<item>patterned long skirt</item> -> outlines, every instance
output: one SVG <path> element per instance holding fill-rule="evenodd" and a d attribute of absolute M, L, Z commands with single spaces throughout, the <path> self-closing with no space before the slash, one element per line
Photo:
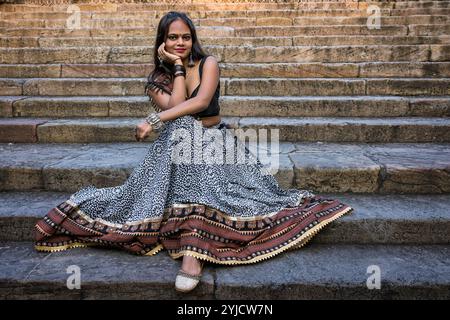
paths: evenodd
<path fill-rule="evenodd" d="M 315 194 L 310 190 L 282 189 L 272 174 L 235 134 L 222 122 L 214 127 L 206 128 L 192 116 L 186 115 L 166 123 L 159 135 L 151 144 L 144 158 L 134 169 L 124 184 L 113 187 L 98 188 L 92 185 L 85 186 L 48 212 L 35 226 L 35 248 L 39 251 L 52 252 L 76 247 L 101 246 L 118 248 L 140 255 L 153 255 L 165 248 L 173 259 L 188 255 L 213 263 L 230 265 L 255 263 L 272 257 L 284 251 L 301 247 L 326 225 L 354 209 L 336 199 L 329 199 Z"/>

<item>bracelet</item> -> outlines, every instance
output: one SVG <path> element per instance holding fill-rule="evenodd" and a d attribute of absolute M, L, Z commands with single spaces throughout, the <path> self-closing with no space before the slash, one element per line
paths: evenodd
<path fill-rule="evenodd" d="M 178 72 L 182 72 L 186 73 L 186 70 L 184 66 L 182 65 L 174 65 L 173 70 L 172 68 L 172 73 L 174 74 Z"/>
<path fill-rule="evenodd" d="M 184 72 L 180 71 L 176 72 L 174 75 L 174 77 L 181 76 L 186 77 L 186 74 Z"/>
<path fill-rule="evenodd" d="M 157 132 L 161 130 L 164 125 L 157 113 L 152 113 L 146 118 L 145 119 L 146 122 L 151 125 L 153 129 Z"/>

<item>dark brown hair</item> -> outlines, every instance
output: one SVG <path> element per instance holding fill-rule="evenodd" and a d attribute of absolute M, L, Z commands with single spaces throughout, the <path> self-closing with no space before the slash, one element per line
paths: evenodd
<path fill-rule="evenodd" d="M 194 24 L 190 18 L 186 14 L 182 12 L 170 11 L 161 18 L 158 25 L 156 37 L 154 44 L 153 57 L 154 68 L 149 74 L 145 88 L 145 93 L 149 87 L 157 85 L 160 88 L 164 90 L 164 86 L 156 84 L 154 79 L 158 78 L 161 79 L 160 75 L 164 74 L 166 79 L 170 79 L 170 83 L 174 82 L 172 72 L 173 64 L 165 61 L 160 62 L 158 58 L 158 48 L 167 38 L 170 24 L 179 19 L 185 22 L 189 28 L 191 33 L 192 45 L 191 51 L 193 60 L 196 61 L 208 55 L 202 48 L 198 40 Z"/>

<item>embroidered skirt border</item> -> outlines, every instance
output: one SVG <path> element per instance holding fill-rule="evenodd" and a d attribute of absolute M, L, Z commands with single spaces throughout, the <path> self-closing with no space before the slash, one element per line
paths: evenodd
<path fill-rule="evenodd" d="M 174 260 L 187 255 L 213 263 L 227 265 L 249 264 L 268 259 L 284 251 L 300 248 L 310 240 L 326 225 L 344 215 L 351 213 L 354 209 L 336 200 L 316 196 L 309 198 L 303 198 L 299 206 L 284 209 L 274 215 L 266 216 L 236 218 L 203 204 L 186 204 L 174 205 L 165 209 L 162 219 L 146 220 L 123 224 L 112 224 L 99 219 L 92 219 L 75 206 L 69 199 L 51 209 L 35 226 L 35 250 L 49 252 L 60 251 L 78 247 L 99 246 L 116 247 L 138 255 L 153 255 L 165 248 Z"/>

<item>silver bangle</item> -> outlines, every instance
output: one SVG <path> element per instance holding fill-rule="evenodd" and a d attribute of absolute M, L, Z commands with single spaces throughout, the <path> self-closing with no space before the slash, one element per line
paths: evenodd
<path fill-rule="evenodd" d="M 147 117 L 146 116 L 145 121 L 149 124 L 151 125 L 155 132 L 156 131 L 160 131 L 164 125 L 159 116 L 157 113 L 152 113 Z"/>

